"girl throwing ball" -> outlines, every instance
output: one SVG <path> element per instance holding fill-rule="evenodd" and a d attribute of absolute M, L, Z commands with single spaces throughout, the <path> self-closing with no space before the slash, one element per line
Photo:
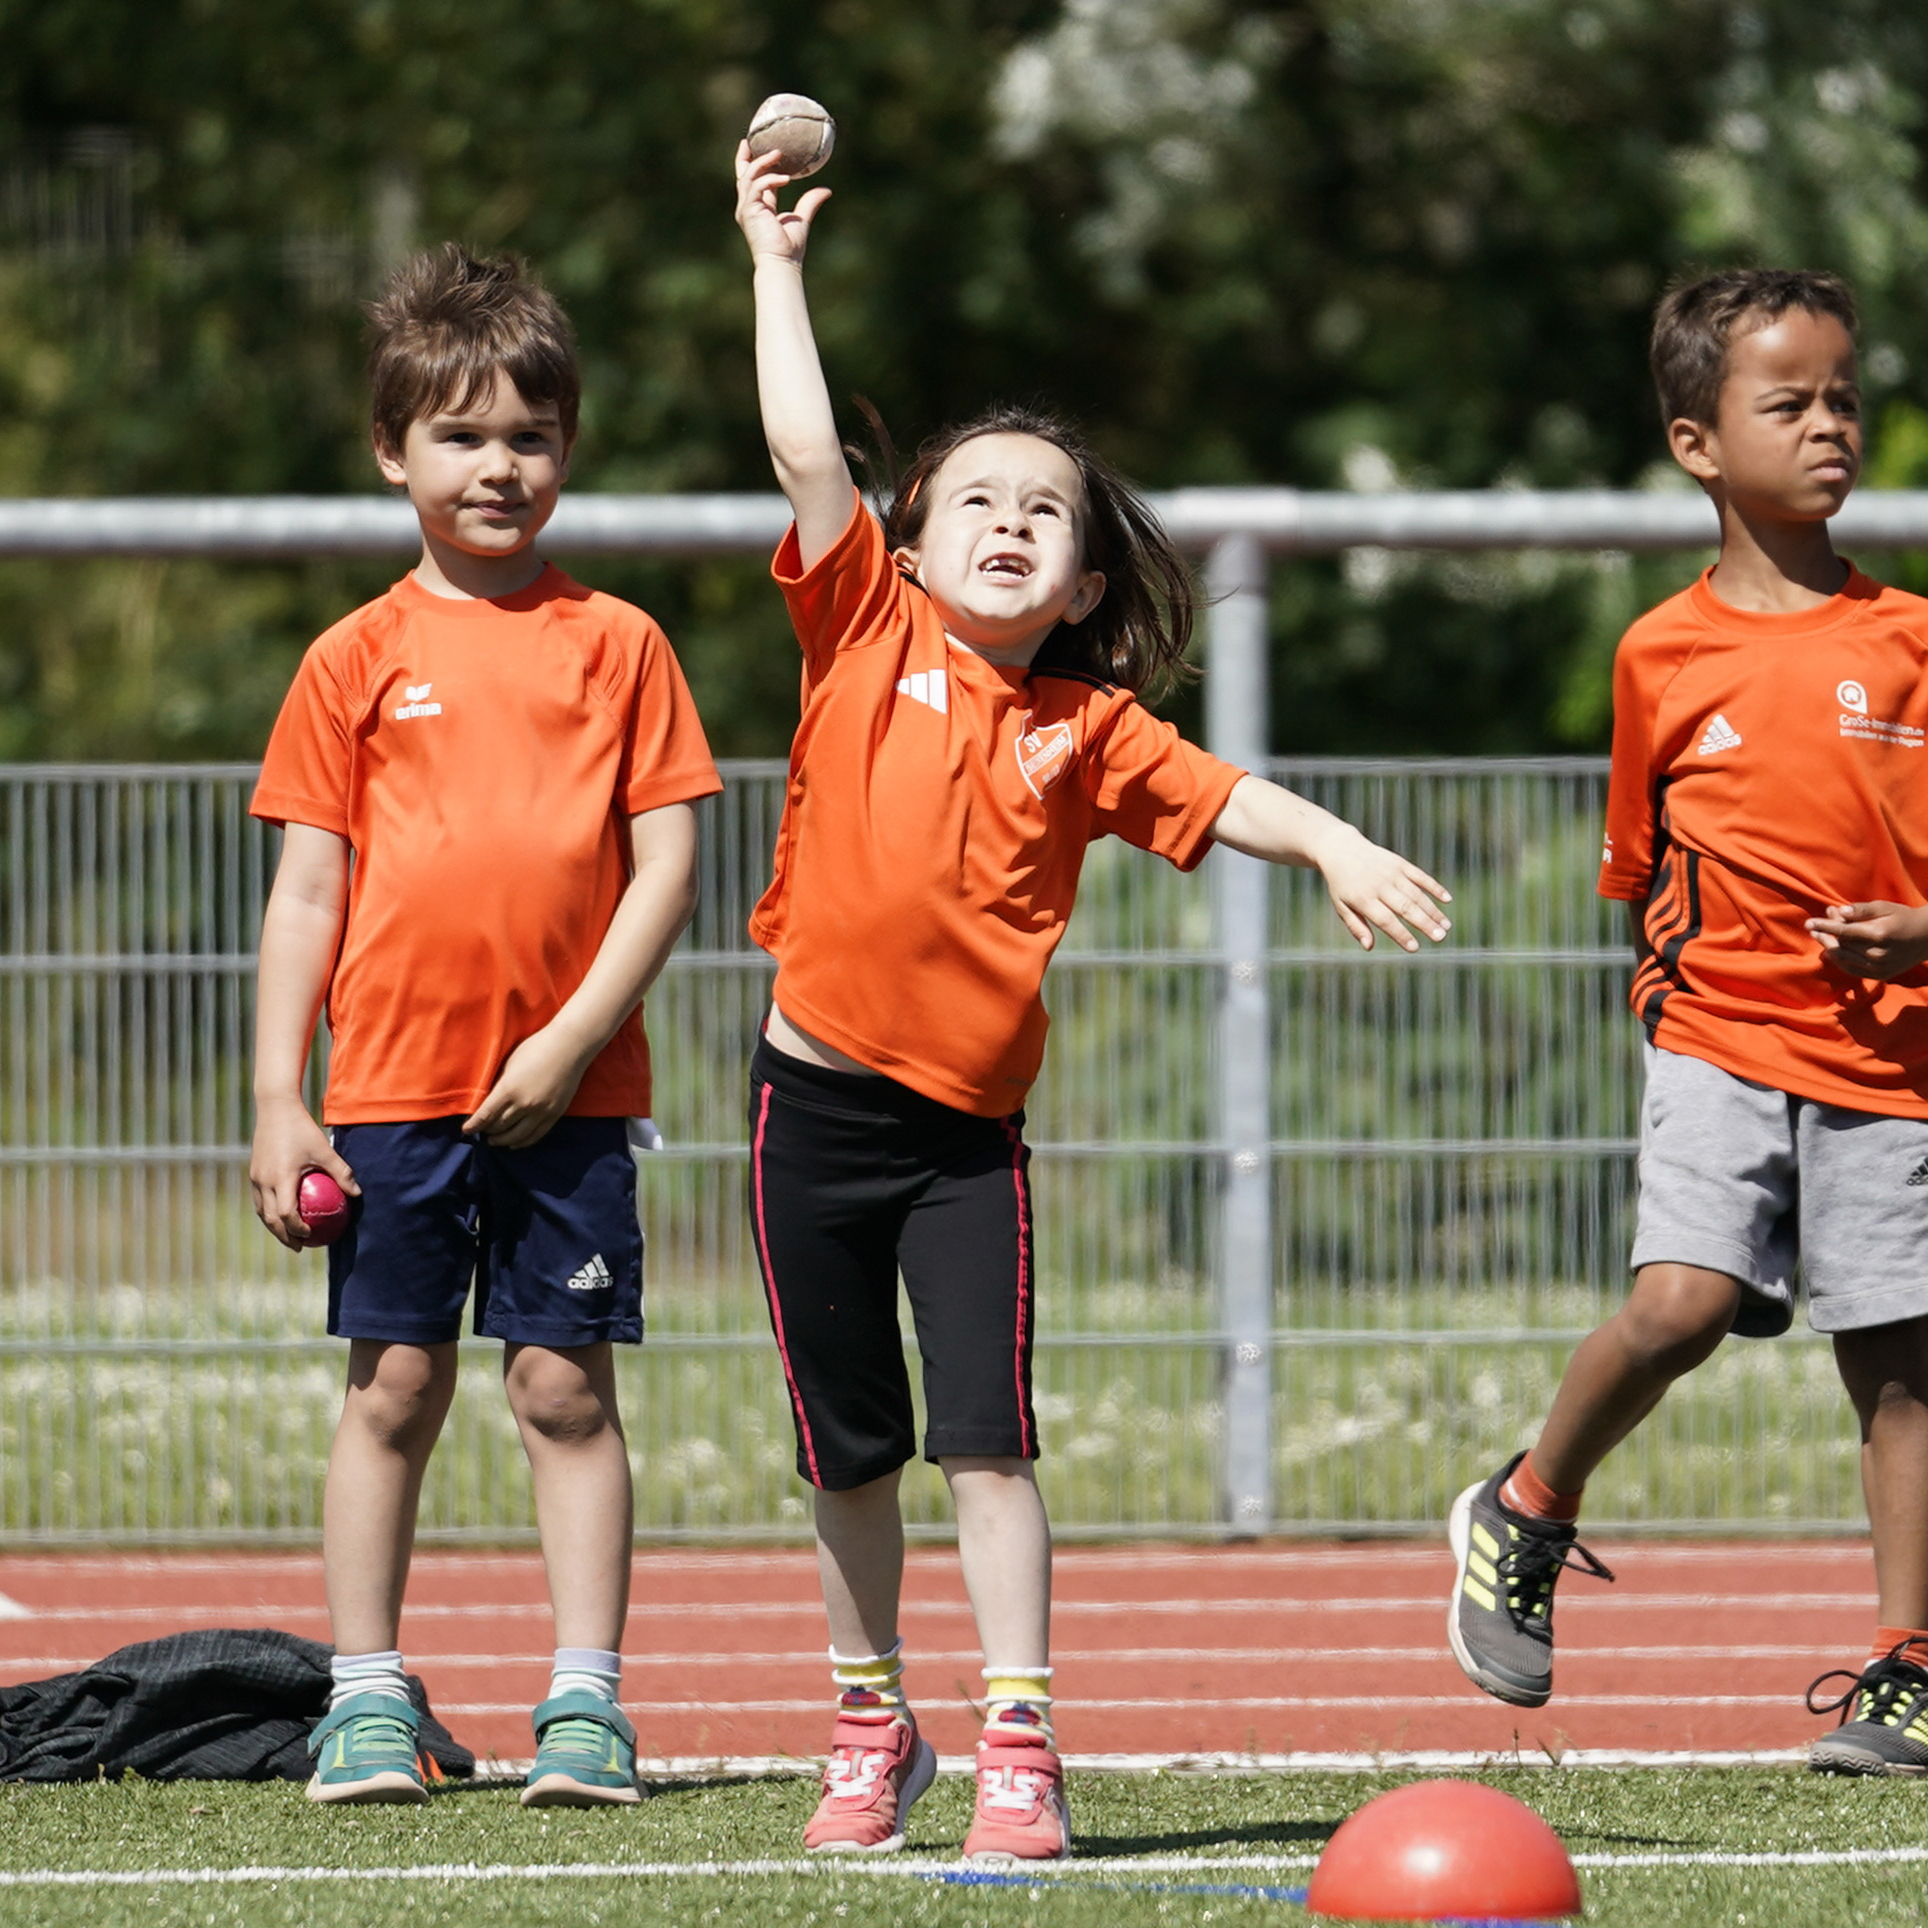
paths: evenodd
<path fill-rule="evenodd" d="M 750 928 L 779 968 L 751 1075 L 752 1223 L 815 1517 L 838 1706 L 822 1800 L 804 1836 L 812 1850 L 893 1851 L 936 1765 L 906 1701 L 898 1615 L 903 1547 L 897 1483 L 917 1444 L 896 1303 L 900 1270 L 915 1319 L 928 1417 L 923 1450 L 948 1480 L 983 1658 L 986 1712 L 966 1859 L 990 1866 L 1065 1856 L 1071 1829 L 1051 1717 L 1049 1528 L 1032 1469 L 1039 1449 L 1030 1388 L 1037 1279 L 1022 1105 L 1040 1066 L 1046 1026 L 1040 981 L 1069 918 L 1087 845 L 1111 833 L 1189 870 L 1218 842 L 1272 861 L 1319 868 L 1345 926 L 1367 947 L 1378 929 L 1409 950 L 1447 935 L 1439 883 L 1306 800 L 1206 755 L 1141 706 L 1134 693 L 1178 671 L 1190 632 L 1191 591 L 1185 564 L 1138 495 L 1056 420 L 1004 408 L 938 434 L 910 463 L 881 522 L 861 501 L 845 460 L 811 330 L 801 271 L 821 188 L 780 212 L 780 156 L 739 152 L 737 218 L 753 257 L 761 411 L 776 475 L 796 518 L 773 564 L 803 649 L 803 696 L 772 880 Z"/>

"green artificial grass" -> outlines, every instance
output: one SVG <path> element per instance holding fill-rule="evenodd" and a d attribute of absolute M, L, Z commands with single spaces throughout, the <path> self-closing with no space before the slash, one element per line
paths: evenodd
<path fill-rule="evenodd" d="M 1306 1866 L 1225 1866 L 1240 1858 L 1309 1859 L 1351 1810 L 1410 1774 L 1087 1774 L 1074 1778 L 1079 1857 L 1061 1871 L 1008 1885 L 960 1885 L 944 1878 L 968 1820 L 969 1779 L 946 1775 L 912 1816 L 910 1851 L 928 1873 L 795 1862 L 815 1787 L 804 1777 L 673 1785 L 631 1811 L 525 1813 L 509 1787 L 443 1789 L 425 1809 L 318 1810 L 293 1786 L 115 1784 L 65 1788 L 0 1787 L 0 1878 L 36 1870 L 369 1869 L 365 1879 L 0 1886 L 0 1921 L 138 1928 L 299 1923 L 305 1928 L 466 1928 L 474 1922 L 745 1922 L 855 1928 L 1127 1928 L 1171 1922 L 1292 1926 L 1309 1918 L 1294 1900 L 1235 1890 L 1302 1890 Z M 1527 1800 L 1559 1830 L 1574 1855 L 1820 1852 L 1913 1848 L 1928 1842 L 1928 1788 L 1906 1782 L 1850 1782 L 1776 1768 L 1701 1770 L 1494 1769 L 1481 1777 Z M 1582 1868 L 1587 1920 L 1600 1925 L 1745 1923 L 1745 1928 L 1809 1928 L 1813 1922 L 1919 1923 L 1925 1870 L 1919 1863 L 1778 1867 Z M 601 1872 L 585 1877 L 466 1878 L 454 1869 L 777 1862 L 774 1872 Z M 447 1874 L 402 1879 L 397 1869 L 451 1869 Z"/>

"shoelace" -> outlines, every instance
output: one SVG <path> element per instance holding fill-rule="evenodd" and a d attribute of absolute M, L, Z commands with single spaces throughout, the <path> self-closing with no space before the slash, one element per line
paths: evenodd
<path fill-rule="evenodd" d="M 542 1735 L 543 1746 L 554 1751 L 594 1759 L 597 1765 L 602 1765 L 609 1752 L 609 1729 L 599 1722 L 586 1718 L 566 1718 L 549 1723 Z"/>
<path fill-rule="evenodd" d="M 1905 1702 L 1928 1689 L 1928 1671 L 1903 1658 L 1909 1642 L 1901 1642 L 1880 1660 L 1858 1674 L 1845 1668 L 1826 1671 L 1808 1686 L 1805 1698 L 1809 1713 L 1817 1715 L 1839 1712 L 1839 1726 L 1860 1718 L 1884 1725 L 1898 1725 L 1905 1710 Z M 1817 1705 L 1814 1697 L 1817 1691 L 1836 1678 L 1851 1683 L 1837 1699 Z M 1855 1703 L 1865 1697 L 1865 1705 L 1857 1712 Z"/>
<path fill-rule="evenodd" d="M 1522 1533 L 1497 1560 L 1496 1570 L 1508 1611 L 1517 1626 L 1534 1620 L 1545 1626 L 1550 1620 L 1552 1593 L 1560 1571 L 1575 1570 L 1613 1583 L 1615 1576 L 1594 1553 L 1576 1540 L 1563 1542 L 1542 1535 Z"/>
<path fill-rule="evenodd" d="M 346 1726 L 344 1741 L 352 1734 L 356 1749 L 371 1745 L 387 1748 L 399 1746 L 413 1753 L 417 1738 L 413 1729 L 404 1719 L 371 1712 L 357 1715 Z"/>
<path fill-rule="evenodd" d="M 1032 1770 L 1005 1767 L 982 1770 L 980 1776 L 980 1802 L 986 1808 L 1025 1810 L 1033 1809 L 1041 1802 L 1049 1787 L 1049 1777 Z"/>
<path fill-rule="evenodd" d="M 846 1746 L 835 1750 L 825 1769 L 825 1793 L 841 1801 L 867 1797 L 889 1770 L 893 1756 L 886 1750 Z"/>

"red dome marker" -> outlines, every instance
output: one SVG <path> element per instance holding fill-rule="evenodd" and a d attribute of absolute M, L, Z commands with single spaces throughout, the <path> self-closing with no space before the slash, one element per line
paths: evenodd
<path fill-rule="evenodd" d="M 308 1228 L 306 1245 L 327 1246 L 338 1240 L 348 1228 L 350 1215 L 349 1202 L 338 1183 L 325 1172 L 311 1168 L 300 1179 L 297 1201 L 298 1215 Z"/>
<path fill-rule="evenodd" d="M 1529 1807 L 1497 1789 L 1472 1781 L 1434 1780 L 1394 1790 L 1370 1801 L 1340 1825 L 1320 1857 L 1307 1894 L 1308 1912 L 1343 1920 L 1414 1921 L 1467 1920 L 1547 1921 L 1578 1915 L 1583 1907 L 1577 1876 L 1557 1833 Z"/>

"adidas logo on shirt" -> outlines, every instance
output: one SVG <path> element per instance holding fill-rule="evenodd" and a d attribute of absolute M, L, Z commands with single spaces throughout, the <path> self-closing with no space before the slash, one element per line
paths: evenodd
<path fill-rule="evenodd" d="M 1928 1159 L 1924 1159 L 1908 1177 L 1905 1183 L 1911 1187 L 1928 1186 Z"/>
<path fill-rule="evenodd" d="M 1718 711 L 1708 723 L 1698 746 L 1697 754 L 1707 756 L 1739 747 L 1744 740 Z"/>
<path fill-rule="evenodd" d="M 895 685 L 896 691 L 942 714 L 947 713 L 948 706 L 946 673 L 941 669 L 927 672 L 914 672 L 899 680 Z"/>
<path fill-rule="evenodd" d="M 613 1278 L 602 1256 L 598 1253 L 566 1280 L 567 1288 L 573 1291 L 592 1292 L 607 1290 L 613 1288 Z"/>

